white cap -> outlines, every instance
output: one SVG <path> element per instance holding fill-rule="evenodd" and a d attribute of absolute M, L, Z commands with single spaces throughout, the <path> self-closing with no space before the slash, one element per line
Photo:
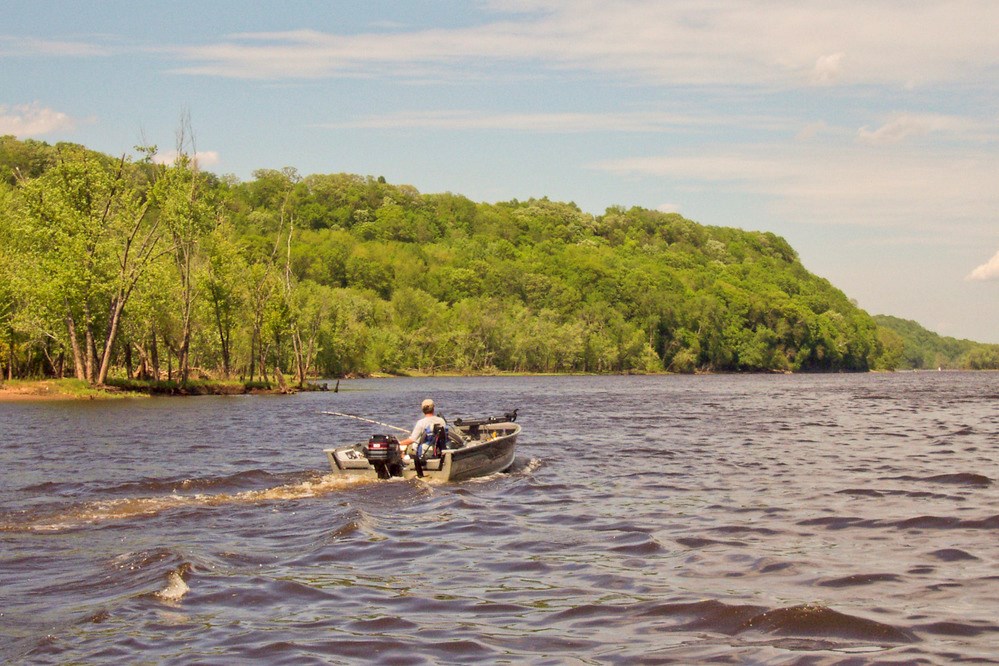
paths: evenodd
<path fill-rule="evenodd" d="M 428 409 L 433 410 L 435 406 L 434 401 L 430 398 L 423 400 L 421 406 L 421 410 L 425 411 Z"/>

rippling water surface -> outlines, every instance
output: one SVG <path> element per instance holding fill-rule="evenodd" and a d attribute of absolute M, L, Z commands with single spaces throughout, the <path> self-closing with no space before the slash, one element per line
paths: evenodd
<path fill-rule="evenodd" d="M 341 392 L 291 396 L 0 404 L 0 661 L 16 663 L 395 663 L 722 663 L 823 664 L 999 662 L 999 374 L 923 373 L 893 375 L 408 379 L 341 381 Z M 446 417 L 480 415 L 519 407 L 523 430 L 512 472 L 461 484 L 343 481 L 328 475 L 322 447 L 362 439 L 384 428 L 318 414 L 322 410 L 344 411 L 408 427 L 423 397 L 434 396 Z"/>

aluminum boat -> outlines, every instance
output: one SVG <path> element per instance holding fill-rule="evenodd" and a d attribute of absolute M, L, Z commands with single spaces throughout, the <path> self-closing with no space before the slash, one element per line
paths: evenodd
<path fill-rule="evenodd" d="M 458 481 L 505 471 L 512 465 L 515 455 L 516 440 L 522 428 L 516 423 L 517 409 L 501 416 L 481 418 L 457 419 L 450 423 L 437 442 L 426 443 L 418 456 L 404 456 L 400 450 L 398 440 L 394 435 L 374 434 L 368 441 L 324 450 L 334 473 L 350 476 L 387 479 L 393 477 L 412 478 L 416 477 L 442 481 Z"/>

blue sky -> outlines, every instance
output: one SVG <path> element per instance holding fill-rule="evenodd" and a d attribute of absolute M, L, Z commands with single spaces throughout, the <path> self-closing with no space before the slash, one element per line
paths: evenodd
<path fill-rule="evenodd" d="M 942 334 L 999 344 L 999 32 L 999 4 L 991 0 L 756 0 L 543 0 L 308 2 L 61 2 L 6 0 L 0 30 L 0 134 L 82 144 L 117 155 L 142 142 L 172 149 L 182 114 L 189 113 L 202 163 L 208 170 L 249 179 L 255 169 L 294 166 L 301 174 L 345 172 L 374 175 L 427 192 L 453 191 L 482 202 L 548 196 L 598 214 L 614 204 L 675 211 L 704 224 L 772 231 L 790 240 L 808 269 L 830 280 L 867 310 L 916 320 Z"/>

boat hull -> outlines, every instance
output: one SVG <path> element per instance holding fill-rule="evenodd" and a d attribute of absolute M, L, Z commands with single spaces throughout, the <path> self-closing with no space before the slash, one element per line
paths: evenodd
<path fill-rule="evenodd" d="M 424 460 L 419 471 L 413 462 L 392 469 L 390 475 L 405 478 L 422 478 L 440 481 L 460 481 L 506 471 L 514 462 L 517 438 L 521 429 L 520 425 L 510 421 L 500 421 L 472 428 L 452 426 L 450 447 L 438 458 Z M 353 477 L 377 479 L 385 477 L 385 471 L 381 472 L 363 456 L 360 444 L 324 450 L 334 474 Z"/>
<path fill-rule="evenodd" d="M 444 456 L 450 456 L 450 468 L 447 481 L 458 481 L 505 471 L 514 463 L 517 432 L 479 445 L 474 445 L 446 452 Z"/>

